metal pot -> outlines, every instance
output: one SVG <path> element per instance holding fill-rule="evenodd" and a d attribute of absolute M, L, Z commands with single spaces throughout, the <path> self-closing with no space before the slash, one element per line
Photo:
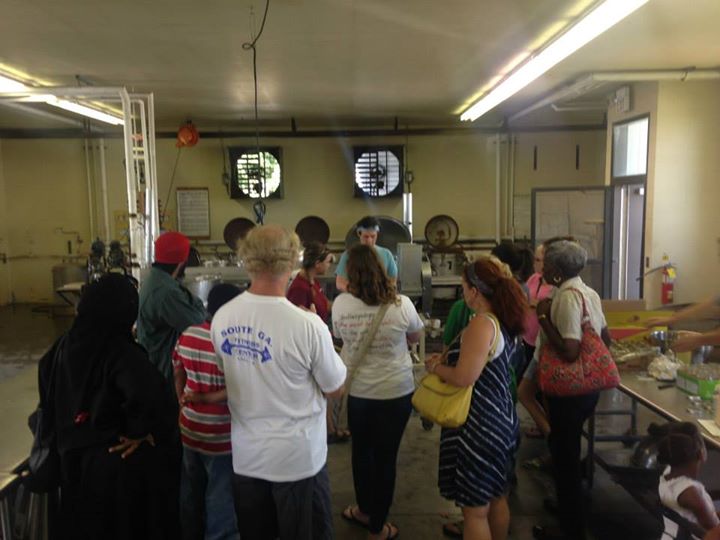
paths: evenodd
<path fill-rule="evenodd" d="M 664 330 L 657 330 L 650 333 L 647 339 L 648 342 L 654 346 L 660 347 L 663 354 L 668 352 L 672 347 L 678 336 L 678 333 L 674 331 Z"/>
<path fill-rule="evenodd" d="M 702 364 L 706 362 L 707 357 L 711 352 L 714 346 L 706 345 L 693 350 L 691 353 L 691 364 Z"/>
<path fill-rule="evenodd" d="M 204 305 L 207 306 L 207 300 L 210 290 L 222 280 L 220 275 L 201 275 L 185 281 L 184 285 L 191 293 L 202 300 Z"/>
<path fill-rule="evenodd" d="M 658 450 L 658 439 L 649 436 L 641 440 L 636 447 L 631 458 L 631 465 L 642 469 L 646 469 L 650 470 L 654 469 L 658 469 L 660 465 L 657 460 Z"/>

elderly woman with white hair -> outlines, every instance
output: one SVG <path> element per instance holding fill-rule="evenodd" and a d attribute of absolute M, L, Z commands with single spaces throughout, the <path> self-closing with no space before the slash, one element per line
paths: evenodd
<path fill-rule="evenodd" d="M 584 283 L 579 275 L 586 265 L 588 252 L 576 242 L 562 240 L 547 246 L 544 256 L 543 279 L 557 288 L 553 298 L 540 301 L 536 308 L 541 330 L 538 340 L 536 356 L 547 343 L 558 356 L 567 362 L 578 361 L 583 333 L 583 320 L 587 321 L 595 332 L 609 345 L 610 337 L 598 294 Z M 581 478 L 581 435 L 584 422 L 593 414 L 598 401 L 599 392 L 589 394 L 567 397 L 547 396 L 548 413 L 551 430 L 549 438 L 550 451 L 553 459 L 556 488 L 562 530 L 558 531 L 538 526 L 533 531 L 536 539 L 564 539 L 583 540 L 585 536 L 585 520 Z"/>

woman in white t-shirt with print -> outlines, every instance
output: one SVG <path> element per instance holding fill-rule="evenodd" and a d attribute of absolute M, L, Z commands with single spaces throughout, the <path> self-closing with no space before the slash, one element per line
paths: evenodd
<path fill-rule="evenodd" d="M 407 343 L 418 341 L 424 326 L 409 298 L 397 294 L 378 257 L 372 247 L 357 245 L 349 251 L 347 264 L 348 292 L 337 297 L 333 305 L 333 328 L 335 336 L 343 341 L 341 356 L 346 363 L 354 361 L 357 365 L 348 392 L 348 418 L 352 439 L 352 463 L 354 483 L 357 504 L 347 507 L 343 513 L 344 518 L 369 529 L 371 539 L 396 538 L 398 529 L 386 521 L 394 491 L 398 448 L 412 409 L 411 400 L 414 389 L 413 369 Z M 389 306 L 363 359 L 353 359 L 377 312 L 385 303 Z"/>

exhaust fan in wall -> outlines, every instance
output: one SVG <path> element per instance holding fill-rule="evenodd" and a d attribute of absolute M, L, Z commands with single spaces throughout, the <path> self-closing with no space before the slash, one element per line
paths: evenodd
<path fill-rule="evenodd" d="M 260 153 L 256 147 L 230 147 L 229 151 L 231 172 L 230 197 L 236 199 L 251 199 L 282 198 L 282 178 L 281 147 L 260 147 Z"/>
<path fill-rule="evenodd" d="M 403 190 L 403 184 L 402 180 L 403 166 L 402 160 L 403 156 L 403 146 L 391 146 L 387 147 L 354 147 L 354 173 L 355 183 L 354 192 L 356 197 L 369 197 L 373 198 L 402 196 Z"/>

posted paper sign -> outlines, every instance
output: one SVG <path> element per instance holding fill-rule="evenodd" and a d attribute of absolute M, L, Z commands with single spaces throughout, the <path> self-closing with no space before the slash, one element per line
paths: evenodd
<path fill-rule="evenodd" d="M 178 231 L 191 238 L 210 238 L 209 194 L 208 188 L 178 188 L 176 192 L 177 200 L 177 221 Z"/>

